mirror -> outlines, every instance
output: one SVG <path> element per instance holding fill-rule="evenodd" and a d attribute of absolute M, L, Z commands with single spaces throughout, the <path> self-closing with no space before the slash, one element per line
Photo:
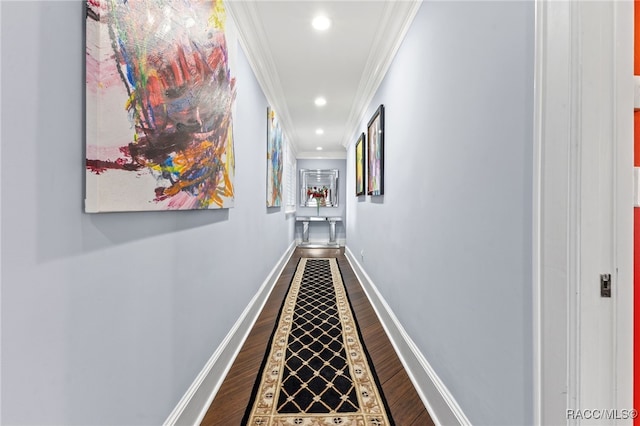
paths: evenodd
<path fill-rule="evenodd" d="M 300 206 L 305 207 L 337 207 L 338 203 L 338 169 L 300 169 Z"/>

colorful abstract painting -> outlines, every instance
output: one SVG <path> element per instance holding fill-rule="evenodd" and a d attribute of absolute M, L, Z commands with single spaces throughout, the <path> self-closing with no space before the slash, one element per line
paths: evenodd
<path fill-rule="evenodd" d="M 279 207 L 282 203 L 282 187 L 283 165 L 283 134 L 276 114 L 271 108 L 267 108 L 267 114 L 268 118 L 267 139 L 267 207 Z"/>
<path fill-rule="evenodd" d="M 384 194 L 384 106 L 380 105 L 370 120 L 367 126 L 367 139 L 368 143 L 367 154 L 368 163 L 367 178 L 367 195 L 378 196 Z"/>
<path fill-rule="evenodd" d="M 198 1 L 194 0 L 86 0 L 86 97 L 87 101 L 86 188 L 85 210 L 89 212 L 231 208 L 234 201 L 234 180 L 233 113 L 236 94 L 236 81 L 232 74 L 237 43 L 221 0 Z"/>

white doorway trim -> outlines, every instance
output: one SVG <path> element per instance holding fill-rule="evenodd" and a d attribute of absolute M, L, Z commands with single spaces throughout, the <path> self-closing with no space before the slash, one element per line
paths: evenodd
<path fill-rule="evenodd" d="M 570 4 L 566 2 L 551 2 L 536 0 L 534 100 L 533 239 L 533 330 L 534 366 L 533 419 L 535 425 L 546 424 L 563 424 L 566 417 L 566 399 L 558 395 L 566 395 L 568 372 L 566 362 L 568 358 L 567 337 L 567 322 L 568 293 L 566 286 L 569 276 L 569 195 L 570 133 L 571 111 L 567 106 L 571 98 L 571 60 L 570 55 L 571 49 Z M 557 358 L 549 356 L 555 351 Z"/>
<path fill-rule="evenodd" d="M 620 408 L 633 408 L 634 348 L 634 192 L 633 178 L 634 170 L 634 120 L 633 116 L 634 98 L 634 6 L 634 2 L 630 1 L 614 2 L 614 35 L 615 45 L 614 58 L 614 106 L 615 110 L 614 135 L 615 147 L 614 180 L 615 196 L 614 200 L 615 236 L 614 242 L 615 256 L 617 260 L 615 297 L 614 301 L 615 311 L 614 324 L 616 347 L 614 362 L 616 374 L 615 381 L 615 405 Z M 624 424 L 633 424 L 629 420 Z"/>
<path fill-rule="evenodd" d="M 589 422 L 567 418 L 567 409 L 632 409 L 633 251 L 632 188 L 633 144 L 633 3 L 629 1 L 606 2 L 554 1 L 536 0 L 534 124 L 533 300 L 534 330 L 534 424 L 585 424 Z M 610 388 L 597 395 L 587 385 L 592 381 L 603 380 L 603 365 L 592 368 L 597 359 L 589 349 L 595 335 L 590 325 L 605 318 L 604 334 L 611 338 L 599 347 L 611 348 L 605 367 L 609 369 Z M 613 274 L 613 296 L 609 301 L 593 296 L 600 281 L 593 270 Z M 630 419 L 617 419 L 610 424 L 631 424 Z"/>

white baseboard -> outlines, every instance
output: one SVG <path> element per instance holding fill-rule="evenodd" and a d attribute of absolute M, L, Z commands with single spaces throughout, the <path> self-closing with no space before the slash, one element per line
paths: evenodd
<path fill-rule="evenodd" d="M 184 425 L 196 425 L 200 424 L 247 337 L 264 306 L 282 271 L 296 248 L 294 240 L 279 260 L 223 341 L 216 350 L 172 412 L 164 422 L 163 426 Z"/>
<path fill-rule="evenodd" d="M 310 237 L 308 242 L 306 243 L 319 244 L 317 245 L 329 244 L 328 240 L 325 237 L 324 239 L 320 238 L 314 238 Z M 344 247 L 346 244 L 346 239 L 344 238 L 338 238 L 337 237 L 336 242 L 340 247 Z M 301 244 L 303 243 L 302 239 L 300 238 L 296 238 L 296 244 L 300 245 Z"/>
<path fill-rule="evenodd" d="M 471 425 L 471 423 L 447 388 L 437 375 L 426 359 L 404 329 L 396 316 L 349 248 L 345 247 L 345 254 L 389 338 L 420 397 L 436 425 Z"/>

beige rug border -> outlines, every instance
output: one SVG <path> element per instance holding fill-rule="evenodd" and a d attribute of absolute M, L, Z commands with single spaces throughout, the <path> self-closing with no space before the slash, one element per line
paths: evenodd
<path fill-rule="evenodd" d="M 246 425 L 273 426 L 334 426 L 338 424 L 342 426 L 358 426 L 371 425 L 382 426 L 392 424 L 389 420 L 380 392 L 369 365 L 366 352 L 360 338 L 337 262 L 335 258 L 301 258 L 282 307 L 276 331 L 274 332 L 268 357 L 261 375 L 259 387 Z M 352 413 L 330 413 L 314 414 L 310 413 L 282 414 L 276 413 L 280 382 L 283 374 L 287 341 L 293 318 L 293 312 L 306 266 L 308 260 L 329 260 L 337 305 L 343 331 L 342 338 L 348 359 L 349 373 L 354 384 L 360 410 Z"/>

